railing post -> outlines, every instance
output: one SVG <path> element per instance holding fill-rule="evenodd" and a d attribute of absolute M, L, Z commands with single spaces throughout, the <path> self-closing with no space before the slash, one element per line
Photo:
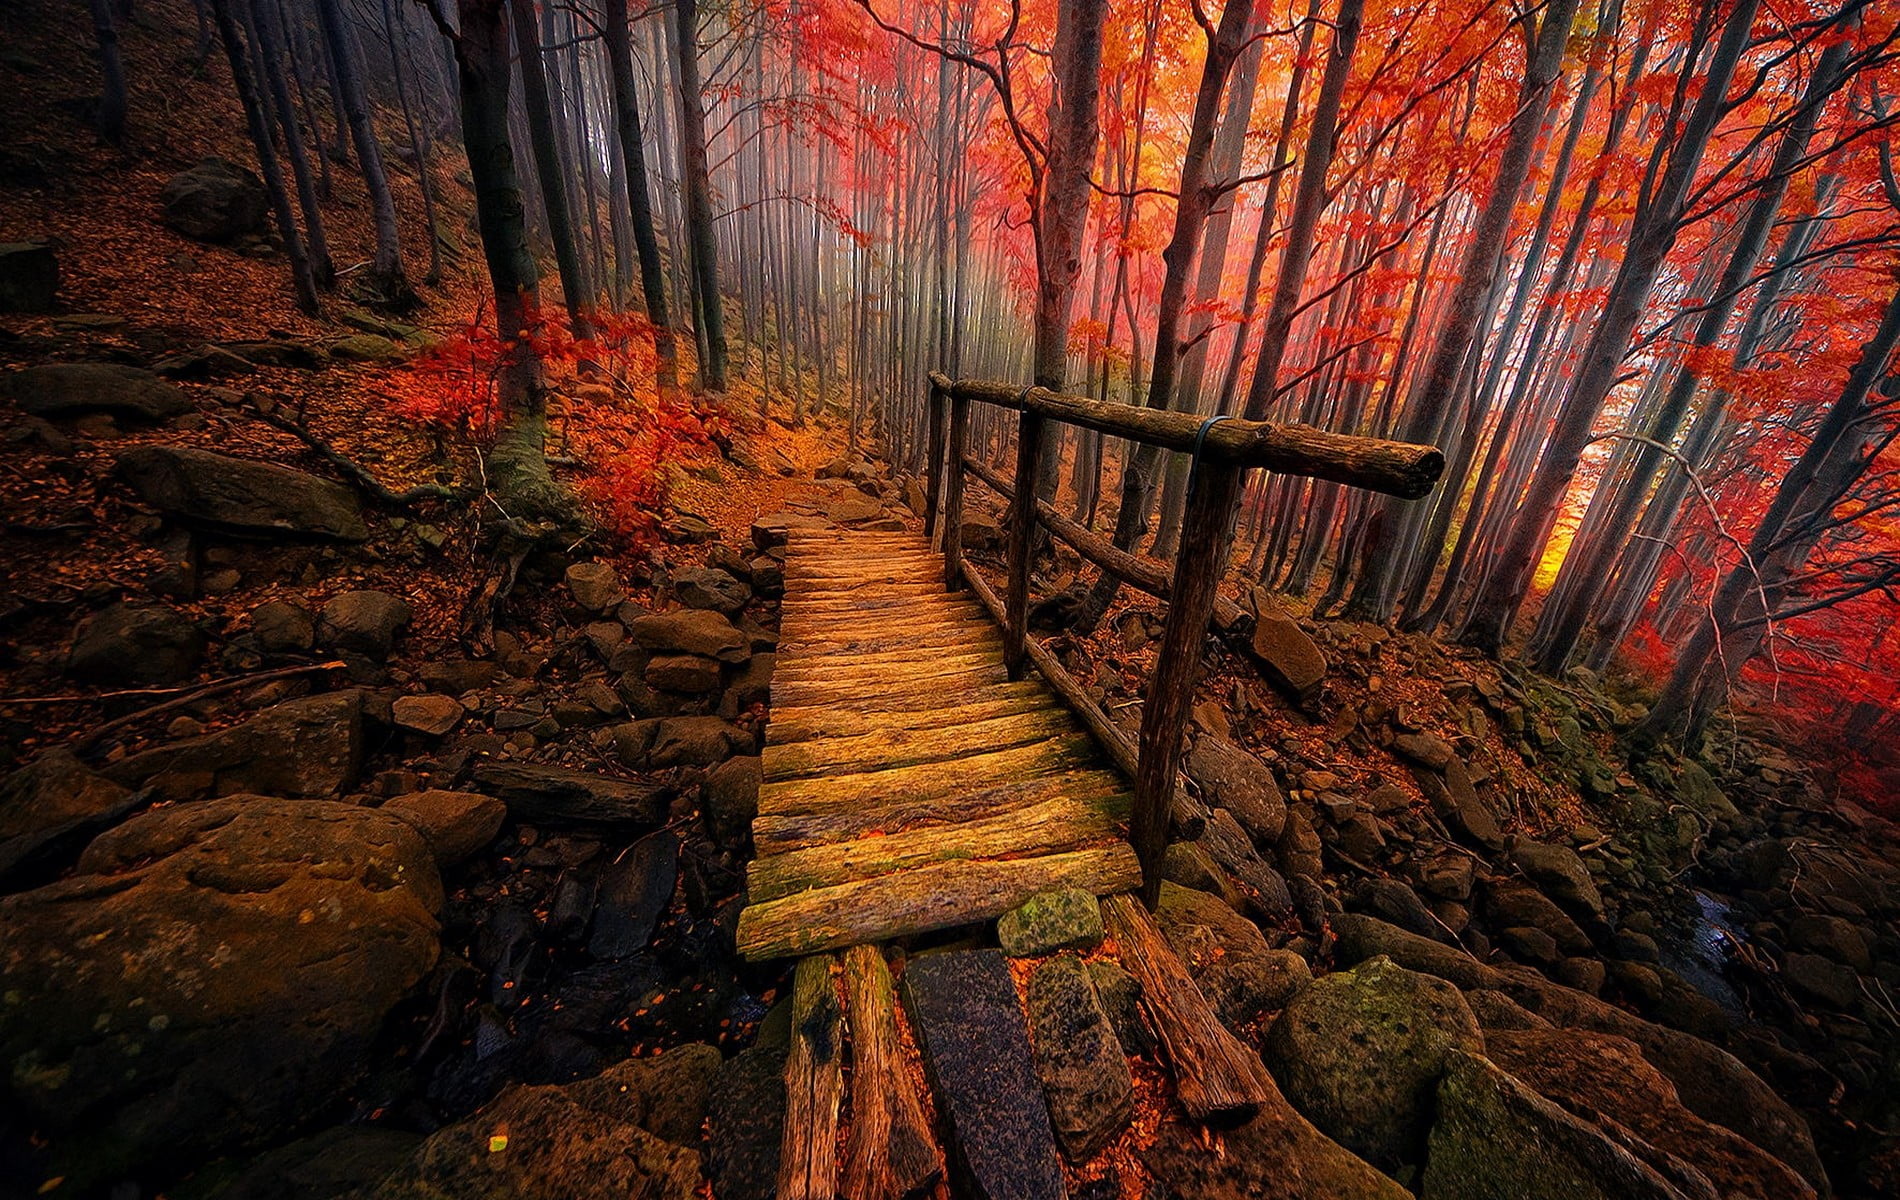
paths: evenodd
<path fill-rule="evenodd" d="M 1143 867 L 1143 899 L 1151 909 L 1158 902 L 1162 862 L 1167 842 L 1169 814 L 1182 752 L 1182 737 L 1190 715 L 1204 644 L 1220 581 L 1225 573 L 1239 499 L 1241 469 L 1202 459 L 1193 468 L 1165 626 L 1143 708 L 1131 840 Z"/>
<path fill-rule="evenodd" d="M 933 378 L 929 386 L 927 413 L 929 422 L 928 445 L 928 476 L 926 481 L 924 522 L 927 537 L 935 539 L 940 532 L 937 525 L 945 466 L 945 396 Z"/>
<path fill-rule="evenodd" d="M 1044 417 L 1024 410 L 1019 418 L 1017 463 L 1008 526 L 1008 578 L 1005 598 L 1005 664 L 1010 680 L 1020 679 L 1025 668 L 1030 561 L 1035 539 L 1037 485 L 1044 438 Z"/>
<path fill-rule="evenodd" d="M 969 400 L 952 391 L 950 395 L 942 507 L 940 515 L 942 523 L 942 545 L 945 564 L 945 583 L 950 590 L 957 590 L 963 586 L 962 538 L 964 479 L 964 458 L 967 452 L 969 417 Z"/>

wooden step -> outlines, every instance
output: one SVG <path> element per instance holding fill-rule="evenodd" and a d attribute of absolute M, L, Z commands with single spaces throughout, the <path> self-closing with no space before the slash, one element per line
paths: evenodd
<path fill-rule="evenodd" d="M 1078 731 L 1073 718 L 1064 710 L 1050 708 L 1034 714 L 1015 714 L 940 728 L 908 730 L 881 730 L 853 737 L 829 737 L 790 744 L 767 745 L 762 754 L 765 779 L 775 781 L 914 765 L 963 757 L 982 750 L 1000 750 L 1039 742 Z"/>
<path fill-rule="evenodd" d="M 1082 733 L 1022 747 L 967 755 L 963 758 L 890 769 L 831 776 L 822 779 L 767 782 L 760 789 L 760 813 L 780 813 L 834 810 L 860 804 L 899 798 L 929 799 L 968 791 L 976 781 L 1023 781 L 1095 764 L 1098 760 L 1092 740 Z"/>
<path fill-rule="evenodd" d="M 817 738 L 848 738 L 874 734 L 898 735 L 914 731 L 948 730 L 966 724 L 992 720 L 999 717 L 1055 711 L 1068 712 L 1034 682 L 1026 681 L 1006 686 L 1015 690 L 964 705 L 928 708 L 920 711 L 880 710 L 865 712 L 829 706 L 775 709 L 766 730 L 767 746 L 799 744 Z"/>
<path fill-rule="evenodd" d="M 998 782 L 986 787 L 980 781 L 949 796 L 895 797 L 882 802 L 805 812 L 764 813 L 754 820 L 754 838 L 760 857 L 827 843 L 879 838 L 912 829 L 957 825 L 1030 808 L 1056 798 L 1102 805 L 1107 811 L 1125 816 L 1132 806 L 1126 781 L 1117 773 L 1099 768 L 1086 768 L 1028 780 Z"/>

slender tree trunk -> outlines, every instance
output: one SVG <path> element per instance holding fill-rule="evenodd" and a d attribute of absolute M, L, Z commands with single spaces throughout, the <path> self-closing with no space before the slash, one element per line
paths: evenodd
<path fill-rule="evenodd" d="M 101 95 L 95 115 L 95 127 L 102 138 L 116 146 L 123 141 L 128 105 L 127 85 L 116 24 L 109 0 L 89 0 L 95 39 L 98 45 L 102 74 Z"/>
<path fill-rule="evenodd" d="M 430 257 L 424 283 L 431 286 L 439 285 L 442 275 L 442 264 L 437 224 L 434 182 L 430 172 L 431 144 L 426 121 L 418 122 L 412 109 L 409 90 L 404 78 L 411 73 L 405 67 L 398 44 L 407 42 L 407 31 L 400 32 L 394 9 L 395 0 L 381 0 L 381 11 L 385 36 L 388 44 L 393 79 L 410 144 L 416 156 L 416 171 L 423 201 Z"/>
<path fill-rule="evenodd" d="M 287 48 L 273 0 L 243 0 L 245 30 L 251 39 L 279 128 L 283 132 L 285 155 L 289 159 L 308 242 L 308 251 L 314 283 L 321 289 L 328 290 L 334 285 L 335 269 L 328 247 L 324 220 L 319 201 L 317 183 L 313 176 L 281 57 Z"/>
<path fill-rule="evenodd" d="M 571 329 L 577 338 L 590 338 L 593 332 L 587 318 L 588 300 L 574 226 L 573 209 L 566 184 L 567 173 L 561 160 L 546 70 L 535 13 L 534 0 L 508 0 L 522 84 L 531 151 L 533 155 Z"/>
<path fill-rule="evenodd" d="M 338 0 L 316 0 L 316 14 L 327 44 L 342 105 L 372 203 L 377 245 L 366 282 L 379 302 L 398 309 L 411 307 L 418 301 L 406 280 L 402 259 L 396 210 L 362 81 L 355 43 Z"/>
<path fill-rule="evenodd" d="M 668 311 L 665 275 L 650 199 L 643 137 L 633 70 L 627 0 L 606 0 L 604 18 L 606 43 L 613 84 L 617 137 L 626 187 L 646 314 L 653 328 L 659 387 L 663 394 L 678 389 L 677 349 Z"/>
<path fill-rule="evenodd" d="M 705 352 L 700 371 L 701 384 L 709 391 L 720 394 L 726 390 L 727 355 L 705 131 L 703 92 L 698 63 L 698 0 L 675 0 L 674 50 L 677 71 L 679 126 L 689 248 Z"/>

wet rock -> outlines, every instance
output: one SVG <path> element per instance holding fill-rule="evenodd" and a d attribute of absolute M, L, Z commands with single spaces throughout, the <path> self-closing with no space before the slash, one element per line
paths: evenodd
<path fill-rule="evenodd" d="M 512 815 L 522 821 L 612 829 L 658 824 L 664 817 L 670 796 L 669 790 L 656 784 L 620 779 L 567 768 L 518 762 L 489 762 L 476 768 L 475 781 L 502 800 Z"/>
<path fill-rule="evenodd" d="M 628 623 L 629 634 L 636 644 L 661 655 L 689 655 L 731 663 L 743 662 L 751 652 L 749 639 L 722 614 L 705 609 L 684 609 L 667 613 L 642 616 Z"/>
<path fill-rule="evenodd" d="M 1461 839 L 1484 850 L 1495 852 L 1503 849 L 1506 840 L 1494 816 L 1478 795 L 1465 765 L 1454 757 L 1442 771 L 1414 767 L 1414 775 L 1422 791 L 1439 817 Z"/>
<path fill-rule="evenodd" d="M 689 608 L 711 610 L 730 615 L 739 611 L 751 599 L 752 587 L 726 571 L 713 568 L 689 568 L 673 573 L 672 584 L 681 602 Z"/>
<path fill-rule="evenodd" d="M 1605 917 L 1604 902 L 1582 859 L 1571 848 L 1518 839 L 1511 845 L 1511 860 L 1551 897 L 1581 918 L 1597 923 L 1603 922 Z"/>
<path fill-rule="evenodd" d="M 731 849 L 743 848 L 750 840 L 751 825 L 758 812 L 758 795 L 762 780 L 762 761 L 757 755 L 730 758 L 709 771 L 701 783 L 701 809 L 715 840 L 723 847 Z"/>
<path fill-rule="evenodd" d="M 1635 1043 L 1615 1035 L 1545 1029 L 1488 1033 L 1485 1052 L 1497 1065 L 1577 1117 L 1595 1124 L 1661 1173 L 1671 1172 L 1670 1156 L 1702 1174 L 1721 1197 L 1754 1200 L 1805 1200 L 1814 1190 L 1787 1166 L 1728 1130 L 1709 1123 L 1682 1106 L 1674 1086 L 1644 1058 Z"/>
<path fill-rule="evenodd" d="M 342 485 L 292 469 L 181 446 L 147 445 L 124 451 L 116 457 L 118 471 L 146 502 L 181 520 L 217 528 L 260 533 L 280 533 L 360 543 L 369 536 L 356 495 Z"/>
<path fill-rule="evenodd" d="M 1032 1064 L 1034 1060 L 1022 1012 L 1005 957 L 995 949 L 940 952 L 912 960 L 903 974 L 902 990 L 936 1102 L 938 1116 L 949 1132 L 948 1160 L 961 1193 L 981 1200 L 1056 1200 L 1067 1193 L 1048 1114 Z"/>
<path fill-rule="evenodd" d="M 628 1120 L 623 1109 L 611 1103 L 590 1107 L 584 1085 L 510 1088 L 481 1112 L 431 1134 L 404 1165 L 367 1196 L 367 1200 L 439 1200 L 453 1196 L 479 1196 L 495 1200 L 521 1200 L 556 1195 L 573 1200 L 624 1200 L 631 1196 L 665 1200 L 690 1200 L 699 1186 L 700 1158 L 695 1151 L 672 1145 Z"/>
<path fill-rule="evenodd" d="M 1292 617 L 1285 612 L 1265 588 L 1255 588 L 1252 597 L 1256 620 L 1249 647 L 1271 682 L 1295 698 L 1304 701 L 1315 695 L 1324 681 L 1328 667 L 1326 656 Z"/>
<path fill-rule="evenodd" d="M 155 810 L 104 833 L 84 852 L 74 877 L 0 901 L 0 966 L 9 990 L 0 1010 L 0 1055 L 13 1066 L 6 1085 L 14 1104 L 54 1140 L 54 1167 L 75 1190 L 135 1169 L 184 1166 L 208 1153 L 274 1135 L 339 1098 L 362 1071 L 384 1014 L 435 965 L 441 888 L 433 858 L 420 835 L 393 815 L 341 803 L 237 796 Z"/>
<path fill-rule="evenodd" d="M 73 678 L 115 686 L 162 686 L 185 682 L 195 674 L 205 649 L 205 636 L 186 614 L 163 605 L 137 606 L 119 602 L 95 614 L 78 629 L 65 669 Z"/>
<path fill-rule="evenodd" d="M 1091 892 L 1077 888 L 1065 888 L 1037 894 L 1003 915 L 997 922 L 998 939 L 1004 953 L 1013 957 L 1036 957 L 1067 949 L 1087 949 L 1099 944 L 1105 934 L 1098 900 Z"/>
<path fill-rule="evenodd" d="M 26 415 L 56 420 L 102 413 L 130 422 L 158 423 L 191 411 L 193 406 L 185 392 L 146 370 L 112 363 L 57 363 L 30 367 L 5 377 L 5 390 Z"/>
<path fill-rule="evenodd" d="M 270 601 L 257 607 L 251 614 L 252 631 L 261 649 L 270 654 L 295 654 L 307 652 L 313 648 L 315 639 L 315 618 L 307 609 L 284 601 Z"/>
<path fill-rule="evenodd" d="M 1233 741 L 1211 734 L 1197 736 L 1183 766 L 1187 773 L 1212 805 L 1227 809 L 1251 838 L 1262 845 L 1277 841 L 1285 829 L 1287 805 L 1270 770 L 1260 759 Z"/>
<path fill-rule="evenodd" d="M 250 170 L 221 158 L 209 157 L 170 178 L 159 194 L 165 224 L 185 236 L 202 242 L 223 243 L 263 230 L 268 209 L 268 198 L 261 180 Z"/>
<path fill-rule="evenodd" d="M 1134 1113 L 1133 1080 L 1123 1050 L 1096 994 L 1087 966 L 1077 957 L 1062 954 L 1040 965 L 1029 980 L 1027 1008 L 1036 1064 L 1055 1131 L 1068 1158 L 1077 1164 L 1088 1161 L 1120 1132 Z"/>
<path fill-rule="evenodd" d="M 1212 895 L 1164 882 L 1156 915 L 1157 924 L 1224 1021 L 1233 1029 L 1247 1025 L 1265 1012 L 1282 1007 L 1312 981 L 1306 962 L 1292 951 L 1271 949 L 1259 928 Z"/>
<path fill-rule="evenodd" d="M 387 658 L 399 631 L 409 623 L 412 613 L 410 606 L 399 597 L 375 590 L 355 590 L 341 593 L 325 604 L 318 614 L 316 633 L 318 644 L 331 650 L 358 654 L 379 663 Z"/>
<path fill-rule="evenodd" d="M 91 771 L 68 751 L 55 748 L 0 780 L 0 878 L 53 852 L 62 841 L 74 840 L 120 819 L 143 800 L 139 795 Z"/>
<path fill-rule="evenodd" d="M 1295 997 L 1274 1021 L 1263 1043 L 1263 1058 L 1292 1103 L 1323 1132 L 1378 1167 L 1417 1161 L 1431 1114 L 1432 1097 L 1453 1050 L 1481 1051 L 1484 1042 L 1476 1021 L 1456 987 L 1443 980 L 1405 969 L 1380 956 L 1348 970 L 1321 977 Z"/>
<path fill-rule="evenodd" d="M 397 697 L 392 703 L 392 718 L 397 726 L 432 736 L 446 734 L 460 721 L 464 712 L 463 706 L 452 697 L 438 693 Z"/>
<path fill-rule="evenodd" d="M 160 799 L 175 800 L 249 792 L 290 797 L 331 797 L 347 791 L 357 780 L 364 752 L 363 693 L 351 690 L 285 701 L 238 725 L 186 740 L 162 745 L 111 764 L 103 773 L 121 785 L 153 787 Z"/>
<path fill-rule="evenodd" d="M 430 845 L 439 866 L 446 868 L 464 861 L 491 843 L 499 832 L 507 814 L 507 808 L 500 800 L 478 793 L 433 789 L 393 798 L 384 804 L 382 809 L 413 825 Z"/>
<path fill-rule="evenodd" d="M 0 312 L 13 313 L 47 312 L 54 307 L 60 280 L 60 270 L 54 246 L 43 242 L 8 242 L 0 245 Z"/>
<path fill-rule="evenodd" d="M 645 948 L 652 939 L 657 923 L 671 901 L 677 876 L 679 841 L 672 833 L 663 830 L 642 839 L 601 873 L 587 948 L 596 959 L 623 959 Z"/>
<path fill-rule="evenodd" d="M 589 612 L 604 612 L 617 606 L 627 597 L 626 587 L 617 571 L 610 564 L 599 562 L 582 562 L 569 565 L 564 576 L 564 583 L 577 604 Z"/>
<path fill-rule="evenodd" d="M 1684 1192 L 1590 1124 L 1577 1118 L 1476 1054 L 1453 1051 L 1437 1094 L 1439 1116 L 1431 1131 L 1422 1195 L 1427 1200 L 1510 1200 L 1529 1196 L 1569 1198 L 1573 1200 L 1688 1200 Z"/>

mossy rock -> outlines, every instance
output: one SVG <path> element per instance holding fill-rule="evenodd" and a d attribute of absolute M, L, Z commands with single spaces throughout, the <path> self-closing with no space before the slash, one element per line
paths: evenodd
<path fill-rule="evenodd" d="M 1013 957 L 1034 957 L 1065 949 L 1088 949 L 1100 943 L 1105 933 L 1099 903 L 1093 894 L 1079 888 L 1065 888 L 1037 894 L 998 920 L 998 937 L 1004 952 Z"/>

